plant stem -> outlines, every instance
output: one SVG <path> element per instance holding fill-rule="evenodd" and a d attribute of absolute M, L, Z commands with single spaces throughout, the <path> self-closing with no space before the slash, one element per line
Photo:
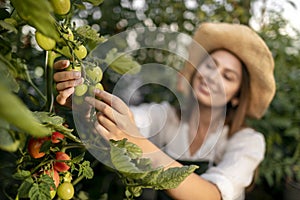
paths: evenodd
<path fill-rule="evenodd" d="M 46 79 L 47 83 L 46 88 L 46 96 L 47 100 L 45 109 L 51 113 L 53 110 L 54 99 L 53 94 L 53 68 L 54 60 L 55 60 L 57 56 L 55 52 L 51 51 L 46 51 L 46 61 L 45 65 L 46 69 Z"/>

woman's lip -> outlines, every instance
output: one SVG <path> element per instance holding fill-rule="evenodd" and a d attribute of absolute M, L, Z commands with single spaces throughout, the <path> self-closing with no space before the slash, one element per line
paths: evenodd
<path fill-rule="evenodd" d="M 208 96 L 209 94 L 210 96 L 210 92 L 209 89 L 206 84 L 202 83 L 201 83 L 199 87 L 200 92 Z"/>

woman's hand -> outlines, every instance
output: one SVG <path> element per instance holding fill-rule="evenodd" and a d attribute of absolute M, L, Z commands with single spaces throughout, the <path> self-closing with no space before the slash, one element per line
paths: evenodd
<path fill-rule="evenodd" d="M 56 83 L 56 88 L 58 92 L 58 94 L 56 98 L 56 101 L 61 105 L 71 107 L 71 96 L 74 92 L 74 87 L 83 83 L 83 79 L 81 76 L 81 72 L 77 71 L 62 71 L 65 69 L 71 64 L 68 60 L 61 60 L 54 63 L 54 69 L 57 71 L 54 75 L 54 80 Z"/>
<path fill-rule="evenodd" d="M 105 91 L 95 90 L 95 97 L 85 97 L 86 102 L 95 107 L 97 111 L 97 123 L 95 126 L 97 130 L 105 139 L 110 140 L 110 139 L 119 140 L 126 138 L 131 141 L 136 140 L 142 137 L 140 134 L 138 129 L 135 123 L 133 115 L 128 106 L 119 98 Z"/>

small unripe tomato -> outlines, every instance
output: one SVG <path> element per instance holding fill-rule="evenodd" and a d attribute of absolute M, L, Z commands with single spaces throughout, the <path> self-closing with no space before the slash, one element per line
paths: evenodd
<path fill-rule="evenodd" d="M 61 184 L 60 184 L 57 190 L 57 193 L 60 198 L 64 200 L 68 200 L 72 198 L 73 198 L 74 194 L 74 186 L 69 182 L 65 182 Z"/>
<path fill-rule="evenodd" d="M 35 38 L 37 42 L 38 45 L 43 49 L 47 51 L 54 49 L 56 45 L 56 41 L 53 39 L 44 35 L 41 33 L 37 31 L 35 33 Z"/>
<path fill-rule="evenodd" d="M 75 87 L 75 95 L 80 97 L 81 96 L 82 96 L 87 92 L 88 88 L 89 87 L 85 84 L 82 84 Z"/>
<path fill-rule="evenodd" d="M 66 14 L 70 11 L 71 5 L 71 4 L 70 0 L 50 0 L 50 4 L 51 3 L 55 14 L 61 15 L 65 15 Z"/>
<path fill-rule="evenodd" d="M 97 84 L 93 86 L 89 86 L 89 90 L 88 93 L 93 96 L 94 94 L 95 89 L 98 89 L 103 91 L 104 89 L 103 85 L 101 83 L 97 83 Z"/>
<path fill-rule="evenodd" d="M 94 67 L 88 68 L 86 69 L 86 73 L 87 77 L 91 82 L 96 83 L 100 82 L 102 80 L 103 74 L 102 70 L 101 68 L 97 66 L 98 67 Z"/>
<path fill-rule="evenodd" d="M 76 56 L 80 59 L 82 59 L 86 57 L 87 55 L 87 50 L 84 45 L 80 45 L 79 47 L 74 49 L 74 52 Z"/>

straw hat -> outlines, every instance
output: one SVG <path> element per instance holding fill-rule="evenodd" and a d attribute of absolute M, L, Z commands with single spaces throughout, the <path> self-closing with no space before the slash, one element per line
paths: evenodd
<path fill-rule="evenodd" d="M 194 41 L 198 43 L 209 53 L 218 49 L 224 49 L 228 50 L 237 56 L 246 66 L 250 76 L 250 97 L 249 106 L 247 112 L 247 116 L 254 118 L 261 118 L 264 114 L 273 98 L 275 93 L 275 83 L 273 71 L 274 71 L 274 61 L 271 52 L 263 40 L 252 29 L 247 26 L 238 24 L 216 23 L 202 23 L 194 35 Z M 199 57 L 195 54 L 189 54 L 195 58 L 189 59 L 193 62 L 187 62 L 181 72 L 187 80 L 190 80 L 192 74 L 195 68 L 194 66 L 197 66 L 196 62 L 199 62 Z M 198 52 L 192 50 L 189 52 Z"/>

